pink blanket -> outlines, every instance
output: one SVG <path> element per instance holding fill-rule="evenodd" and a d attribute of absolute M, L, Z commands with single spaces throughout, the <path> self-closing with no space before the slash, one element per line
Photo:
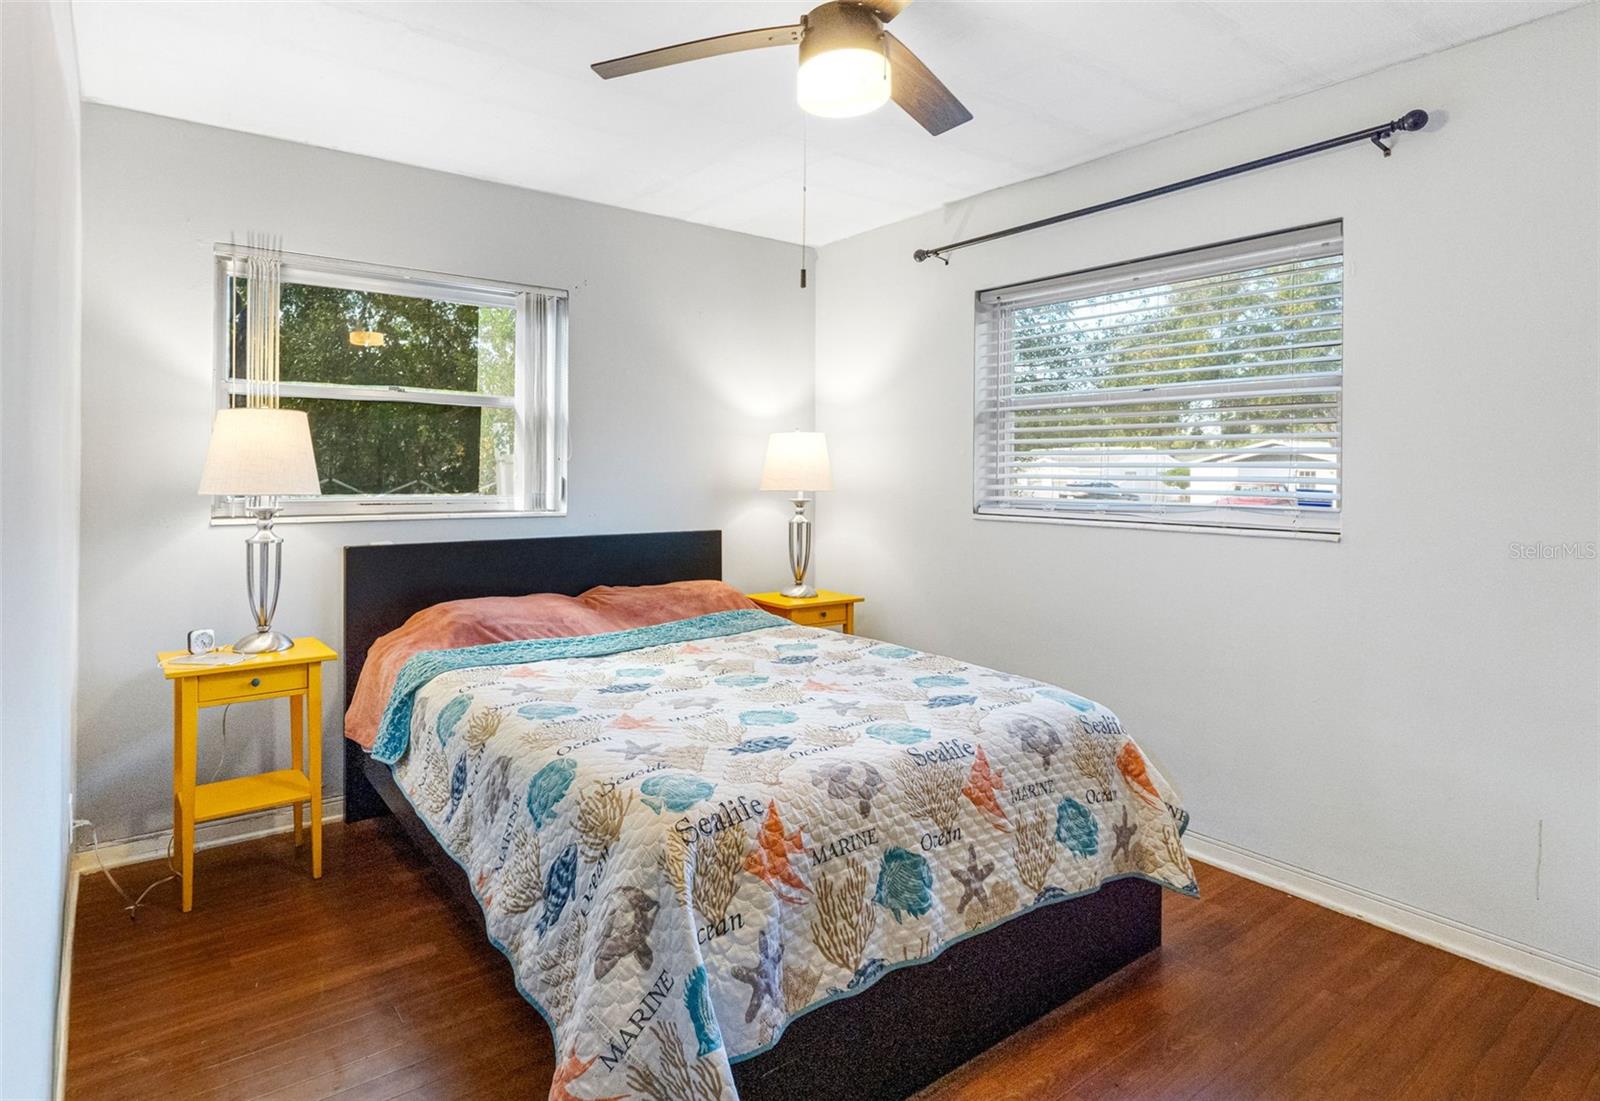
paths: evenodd
<path fill-rule="evenodd" d="M 375 641 L 369 651 L 344 724 L 345 736 L 370 750 L 395 681 L 407 660 L 418 652 L 506 641 L 595 634 L 653 625 L 723 611 L 757 607 L 739 592 L 721 581 L 687 581 L 655 586 L 620 587 L 600 586 L 574 597 L 546 593 L 517 597 L 493 597 L 444 602 L 415 613 L 405 624 Z"/>

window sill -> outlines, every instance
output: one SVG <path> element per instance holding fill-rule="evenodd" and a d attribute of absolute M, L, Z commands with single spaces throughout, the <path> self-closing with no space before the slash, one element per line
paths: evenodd
<path fill-rule="evenodd" d="M 1305 530 L 1252 528 L 1176 523 L 1150 522 L 1072 517 L 1053 517 L 981 513 L 973 512 L 973 518 L 981 521 L 1064 525 L 1086 527 L 1148 530 L 1171 532 L 1187 532 L 1214 535 L 1256 537 L 1337 543 L 1341 541 L 1341 533 Z"/>
<path fill-rule="evenodd" d="M 356 523 L 424 520 L 428 521 L 499 518 L 558 518 L 567 516 L 567 509 L 563 507 L 556 510 L 503 510 L 416 512 L 381 512 L 354 514 L 301 515 L 278 515 L 274 521 L 274 526 L 301 524 Z M 254 526 L 256 522 L 253 517 L 214 517 L 210 519 L 210 527 Z"/>

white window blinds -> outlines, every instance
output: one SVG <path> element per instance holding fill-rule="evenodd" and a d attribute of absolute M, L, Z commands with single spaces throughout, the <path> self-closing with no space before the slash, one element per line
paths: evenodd
<path fill-rule="evenodd" d="M 976 324 L 975 510 L 983 515 L 1337 533 L 1340 495 L 1343 269 L 1341 224 L 1332 223 L 979 293 Z"/>

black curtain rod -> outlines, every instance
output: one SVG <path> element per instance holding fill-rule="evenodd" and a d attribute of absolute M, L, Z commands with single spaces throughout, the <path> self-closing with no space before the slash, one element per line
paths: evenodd
<path fill-rule="evenodd" d="M 913 255 L 916 262 L 936 257 L 948 264 L 948 252 L 1024 233 L 1208 183 L 1369 139 L 1388 157 L 1392 149 L 1383 142 L 1398 132 L 1421 131 L 1429 121 L 1428 112 L 1415 108 L 1397 119 L 1280 153 L 1260 158 L 1166 185 L 1049 217 L 929 249 L 917 249 Z"/>

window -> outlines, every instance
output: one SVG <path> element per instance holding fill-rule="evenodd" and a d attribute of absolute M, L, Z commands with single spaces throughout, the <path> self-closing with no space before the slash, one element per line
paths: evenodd
<path fill-rule="evenodd" d="M 1340 493 L 1343 267 L 1341 223 L 1332 223 L 979 293 L 977 298 L 975 512 L 987 516 L 1330 533 L 1339 531 Z"/>
<path fill-rule="evenodd" d="M 333 517 L 565 512 L 566 292 L 285 254 L 282 266 L 279 313 L 280 406 L 307 412 L 323 496 L 285 499 L 283 515 Z M 219 403 L 244 403 L 246 329 L 252 298 L 242 253 L 219 248 Z M 213 517 L 243 515 L 239 502 L 217 499 Z"/>

